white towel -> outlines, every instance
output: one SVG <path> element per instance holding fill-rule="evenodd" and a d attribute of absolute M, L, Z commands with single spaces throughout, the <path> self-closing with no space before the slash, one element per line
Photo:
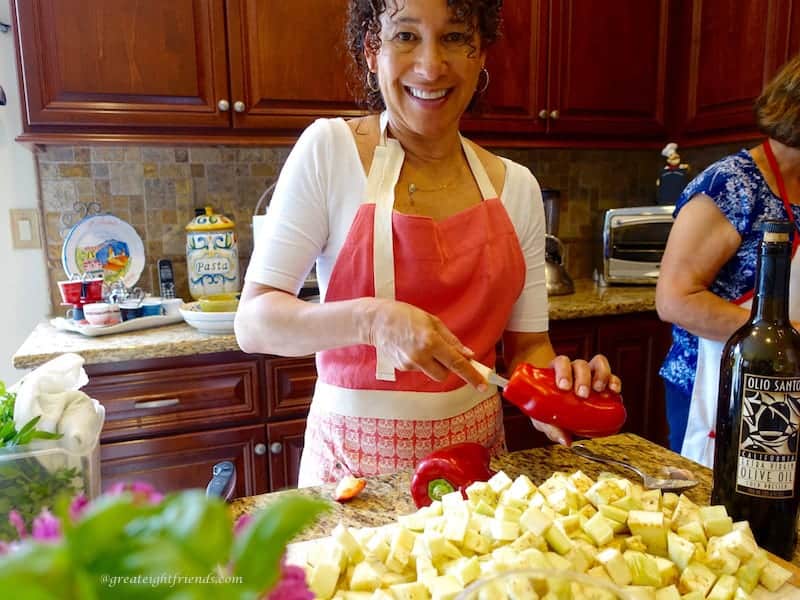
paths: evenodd
<path fill-rule="evenodd" d="M 98 441 L 105 415 L 105 408 L 97 401 L 78 389 L 88 383 L 88 378 L 83 368 L 84 359 L 75 353 L 66 353 L 44 364 L 25 376 L 9 389 L 17 394 L 15 403 L 14 420 L 18 430 L 33 418 L 41 416 L 36 429 L 64 435 L 62 441 L 69 451 L 80 454 L 90 451 Z"/>

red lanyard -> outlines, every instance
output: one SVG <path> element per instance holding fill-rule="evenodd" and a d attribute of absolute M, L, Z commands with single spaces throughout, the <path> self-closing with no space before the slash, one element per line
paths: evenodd
<path fill-rule="evenodd" d="M 788 194 L 785 183 L 775 156 L 770 144 L 769 140 L 765 140 L 762 145 L 771 171 L 776 181 L 780 196 L 790 221 L 796 228 L 798 235 L 794 235 L 793 253 L 800 243 L 800 228 L 796 222 L 792 208 L 788 198 Z"/>
<path fill-rule="evenodd" d="M 784 204 L 789 215 L 790 220 L 794 221 L 794 217 L 790 205 L 788 195 L 783 177 L 780 171 L 776 158 L 769 142 L 767 139 L 763 144 L 764 151 L 768 161 L 772 173 L 776 180 L 780 196 Z"/>

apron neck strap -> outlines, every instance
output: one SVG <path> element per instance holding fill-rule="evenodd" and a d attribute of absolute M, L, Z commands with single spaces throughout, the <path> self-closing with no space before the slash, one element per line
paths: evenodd
<path fill-rule="evenodd" d="M 459 134 L 459 139 L 468 164 L 481 193 L 483 201 L 498 197 L 494 187 L 489 178 L 483 165 L 474 150 L 464 137 Z M 387 146 L 388 133 L 388 111 L 384 110 L 380 115 L 379 120 L 380 129 L 379 142 L 379 146 Z"/>

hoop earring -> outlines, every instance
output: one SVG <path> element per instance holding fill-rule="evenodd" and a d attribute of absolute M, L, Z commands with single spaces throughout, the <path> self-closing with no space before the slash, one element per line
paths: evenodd
<path fill-rule="evenodd" d="M 369 91 L 373 92 L 377 92 L 380 90 L 377 77 L 377 74 L 372 72 L 368 70 L 366 76 L 366 85 Z"/>
<path fill-rule="evenodd" d="M 490 80 L 490 76 L 488 71 L 485 67 L 480 70 L 479 76 L 479 81 L 481 75 L 485 75 L 485 83 L 476 90 L 476 94 L 480 94 L 484 93 L 487 89 L 489 85 Z"/>

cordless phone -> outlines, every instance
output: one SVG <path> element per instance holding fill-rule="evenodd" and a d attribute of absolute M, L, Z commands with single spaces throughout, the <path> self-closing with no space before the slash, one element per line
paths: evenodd
<path fill-rule="evenodd" d="M 175 293 L 174 274 L 171 260 L 167 259 L 159 259 L 157 263 L 160 289 L 160 294 L 162 298 L 175 298 Z"/>

